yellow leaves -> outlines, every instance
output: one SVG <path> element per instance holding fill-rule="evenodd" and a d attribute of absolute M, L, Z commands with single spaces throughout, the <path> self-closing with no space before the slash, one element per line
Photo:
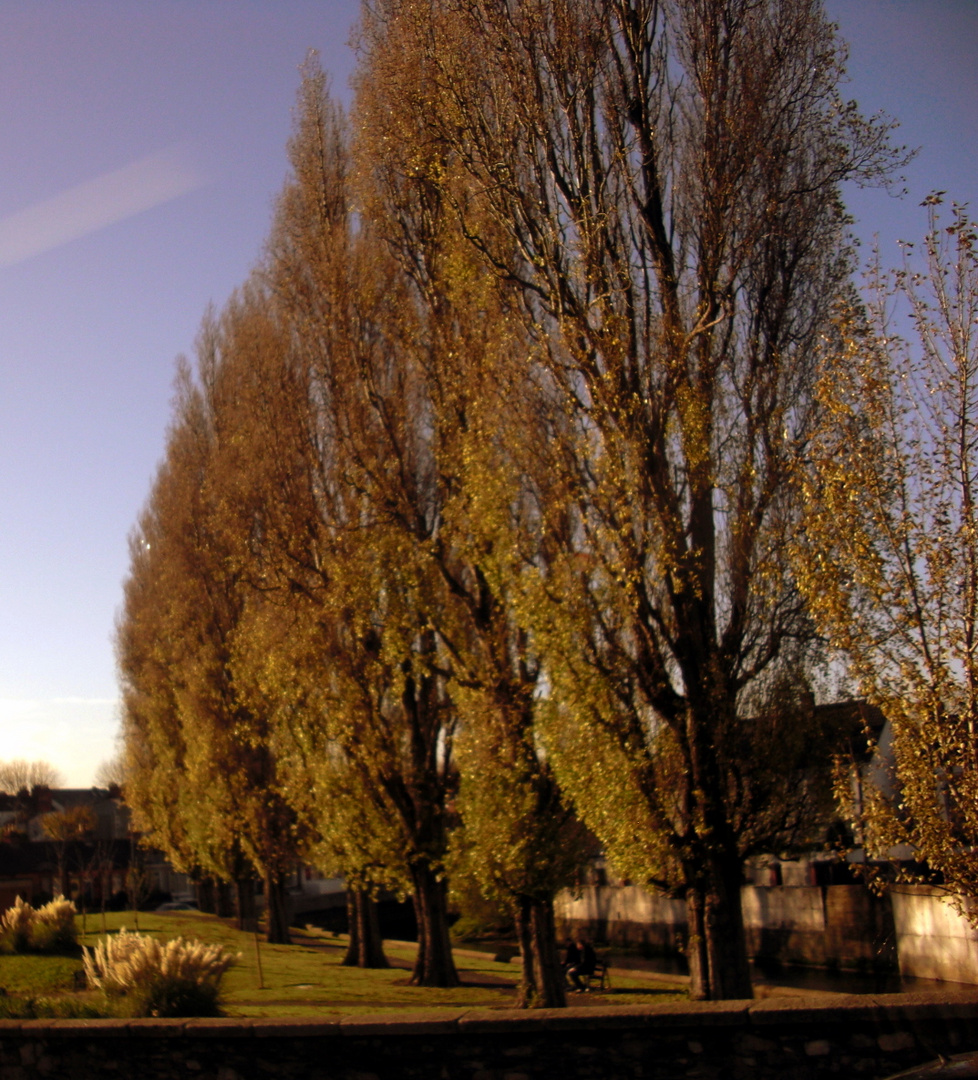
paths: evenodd
<path fill-rule="evenodd" d="M 978 305 L 978 272 L 957 262 L 960 254 L 946 245 L 931 216 L 932 231 L 925 245 L 926 271 L 913 270 L 911 248 L 904 268 L 888 276 L 876 264 L 872 269 L 872 328 L 860 327 L 854 317 L 844 327 L 843 345 L 818 389 L 827 417 L 816 438 L 805 487 L 808 550 L 799 552 L 800 580 L 820 625 L 846 652 L 868 695 L 885 709 L 894 732 L 893 754 L 900 797 L 874 794 L 866 823 L 870 847 L 883 855 L 894 842 L 908 843 L 954 886 L 971 893 L 978 889 L 978 873 L 964 853 L 978 837 L 971 792 L 976 789 L 978 743 L 958 719 L 974 713 L 975 674 L 973 642 L 978 595 L 970 568 L 976 565 L 975 531 L 967 517 L 971 470 L 960 450 L 974 442 L 975 414 L 967 402 L 978 357 L 975 341 L 961 349 L 952 312 Z M 890 325 L 893 311 L 909 313 L 914 342 L 905 341 Z M 953 297 L 947 291 L 950 272 L 954 275 Z"/>
<path fill-rule="evenodd" d="M 353 147 L 314 63 L 305 72 L 290 155 L 293 167 L 262 272 L 206 331 L 199 388 L 186 383 L 127 605 L 125 656 L 134 731 L 184 789 L 175 800 L 139 794 L 154 822 L 204 804 L 215 820 L 185 823 L 214 865 L 233 822 L 256 860 L 270 792 L 308 825 L 318 855 L 366 876 L 404 877 L 411 859 L 442 869 L 459 759 L 461 805 L 495 879 L 534 875 L 555 843 L 536 804 L 551 768 L 633 878 L 674 873 L 677 835 L 714 829 L 701 808 L 722 797 L 686 775 L 688 754 L 654 707 L 682 711 L 684 695 L 715 696 L 733 717 L 736 679 L 810 630 L 799 614 L 784 554 L 799 511 L 786 462 L 796 446 L 793 413 L 812 406 L 808 351 L 825 297 L 815 290 L 841 257 L 833 241 L 812 244 L 803 268 L 779 262 L 778 229 L 834 236 L 836 192 L 781 199 L 775 174 L 726 188 L 738 227 L 724 236 L 712 186 L 667 175 L 675 162 L 697 159 L 693 146 L 665 145 L 682 129 L 690 139 L 701 119 L 652 134 L 670 208 L 650 196 L 633 141 L 642 115 L 681 115 L 674 100 L 643 102 L 626 137 L 608 119 L 628 75 L 620 37 L 584 3 L 565 8 L 582 41 L 544 3 L 530 8 L 400 3 L 366 8 Z M 853 451 L 839 467 L 828 429 L 805 491 L 822 534 L 860 509 L 859 482 L 869 465 Z M 833 360 L 822 387 L 824 412 L 859 428 L 855 398 L 879 375 L 854 347 Z M 640 42 L 643 92 L 686 94 L 685 82 L 646 77 L 666 60 L 655 41 Z M 816 600 L 831 622 L 865 586 L 869 569 Z M 847 555 L 835 546 L 805 569 L 812 584 Z M 758 204 L 770 215 L 790 202 L 798 219 L 750 224 Z M 855 554 L 871 570 L 875 522 L 868 522 Z M 705 743 L 719 774 L 730 765 L 719 740 Z M 532 29 L 552 71 L 519 35 Z M 819 118 L 810 132 L 816 157 L 825 147 Z M 788 280 L 804 282 L 801 293 L 781 296 Z"/>

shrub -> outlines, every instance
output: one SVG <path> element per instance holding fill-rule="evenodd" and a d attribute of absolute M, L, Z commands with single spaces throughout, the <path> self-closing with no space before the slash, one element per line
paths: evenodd
<path fill-rule="evenodd" d="M 116 937 L 101 939 L 91 951 L 83 949 L 84 968 L 89 985 L 102 991 L 106 998 L 114 1001 L 114 1011 L 121 1015 L 167 1017 L 212 1016 L 219 1014 L 220 980 L 239 955 L 225 952 L 221 946 L 178 938 L 163 944 L 151 937 L 122 930 Z"/>
<path fill-rule="evenodd" d="M 0 949 L 7 953 L 23 953 L 27 952 L 48 953 L 70 952 L 77 945 L 77 932 L 74 919 L 76 910 L 72 902 L 59 895 L 38 910 L 18 896 L 14 905 L 0 917 Z"/>

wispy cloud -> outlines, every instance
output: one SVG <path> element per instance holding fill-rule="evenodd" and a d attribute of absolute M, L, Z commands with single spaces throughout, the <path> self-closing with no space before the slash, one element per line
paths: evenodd
<path fill-rule="evenodd" d="M 25 208 L 0 220 L 0 268 L 8 267 L 125 219 L 163 204 L 204 185 L 208 178 L 195 166 L 186 150 L 180 147 L 170 147 L 95 178 L 48 199 Z"/>

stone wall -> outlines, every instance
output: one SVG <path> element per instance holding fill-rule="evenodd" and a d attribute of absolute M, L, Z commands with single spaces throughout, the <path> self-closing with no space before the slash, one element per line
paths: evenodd
<path fill-rule="evenodd" d="M 750 886 L 742 888 L 742 901 L 750 955 L 756 959 L 861 972 L 899 972 L 905 976 L 978 985 L 978 933 L 941 890 L 924 886 L 895 886 L 881 898 L 859 885 L 806 886 Z M 686 941 L 685 904 L 680 900 L 655 896 L 638 887 L 591 886 L 576 896 L 563 892 L 556 902 L 555 912 L 561 934 L 582 928 L 598 941 L 620 946 L 639 946 L 656 955 L 682 955 Z"/>
<path fill-rule="evenodd" d="M 952 900 L 935 888 L 898 886 L 891 889 L 891 898 L 901 974 L 924 978 L 978 984 L 978 932 L 962 915 Z"/>
<path fill-rule="evenodd" d="M 750 886 L 742 888 L 742 901 L 750 955 L 758 959 L 858 971 L 897 971 L 897 960 L 893 919 L 889 898 L 878 898 L 862 886 Z M 592 886 L 584 888 L 579 896 L 562 893 L 554 907 L 561 933 L 583 928 L 596 940 L 619 946 L 639 946 L 656 955 L 681 955 L 686 944 L 686 917 L 684 901 L 650 894 L 639 887 Z"/>
<path fill-rule="evenodd" d="M 187 1080 L 252 1080 L 275 1077 L 309 1080 L 432 1080 L 683 1080 L 694 1077 L 715 1080 L 809 1080 L 836 1075 L 880 1078 L 927 1061 L 973 1048 L 978 1037 L 978 993 L 969 996 L 893 995 L 832 1000 L 795 998 L 735 1002 L 521 1012 L 488 1010 L 448 1012 L 439 1020 L 392 1014 L 334 1022 L 234 1020 L 50 1021 L 0 1021 L 0 1077 L 4 1080 Z"/>
<path fill-rule="evenodd" d="M 890 902 L 859 886 L 840 885 L 815 887 L 769 887 L 747 886 L 741 891 L 750 955 L 758 959 L 860 972 L 895 971 L 897 965 L 896 940 Z"/>
<path fill-rule="evenodd" d="M 687 934 L 685 901 L 653 894 L 637 886 L 590 886 L 583 889 L 579 895 L 572 895 L 568 892 L 561 893 L 555 902 L 555 916 L 563 934 L 577 928 L 585 929 L 594 940 L 620 946 L 639 945 L 656 955 L 680 954 L 685 951 Z"/>

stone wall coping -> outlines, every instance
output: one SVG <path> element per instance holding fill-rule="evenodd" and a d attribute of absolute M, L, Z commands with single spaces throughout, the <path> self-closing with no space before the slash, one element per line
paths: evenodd
<path fill-rule="evenodd" d="M 808 1024 L 833 1023 L 877 1017 L 880 1012 L 879 999 L 871 995 L 847 995 L 839 994 L 830 999 L 821 996 L 817 998 L 793 997 L 771 997 L 749 1002 L 750 1023 L 757 1025 L 796 1023 Z M 973 1010 L 978 1018 L 978 997 Z"/>
<path fill-rule="evenodd" d="M 926 1020 L 943 1018 L 966 1019 L 973 1018 L 978 1019 L 978 988 L 968 993 L 952 992 L 945 996 L 931 992 L 884 995 L 875 995 L 876 1004 L 887 1016 L 897 1020 Z"/>
<path fill-rule="evenodd" d="M 130 1021 L 122 1019 L 93 1019 L 73 1018 L 71 1019 L 43 1020 L 23 1022 L 23 1034 L 32 1034 L 46 1028 L 52 1028 L 60 1034 L 75 1036 L 86 1033 L 96 1034 L 100 1037 L 124 1037 L 130 1034 Z"/>
<path fill-rule="evenodd" d="M 239 1024 L 249 1025 L 252 1034 L 258 1037 L 270 1038 L 284 1036 L 291 1038 L 334 1036 L 341 1034 L 341 1018 L 323 1018 L 319 1019 L 299 1018 L 258 1018 L 244 1021 L 238 1020 Z"/>
<path fill-rule="evenodd" d="M 824 995 L 809 997 L 779 997 L 725 1002 L 674 1002 L 651 1006 L 587 1007 L 541 1010 L 460 1009 L 436 1015 L 404 1011 L 323 1020 L 298 1018 L 130 1019 L 78 1019 L 0 1020 L 0 1039 L 18 1037 L 53 1039 L 121 1036 L 151 1038 L 216 1037 L 227 1039 L 283 1037 L 293 1038 L 316 1037 L 358 1038 L 384 1036 L 430 1036 L 475 1033 L 508 1034 L 568 1030 L 604 1031 L 654 1027 L 659 1029 L 721 1026 L 818 1025 L 863 1020 L 888 1021 L 895 1024 L 943 1018 L 978 1020 L 978 989 L 970 992 L 932 992 L 883 995 L 840 995 L 828 1001 Z"/>
<path fill-rule="evenodd" d="M 164 1018 L 139 1018 L 128 1020 L 128 1027 L 130 1036 L 144 1032 L 155 1037 L 183 1037 L 187 1023 L 186 1019 Z"/>
<path fill-rule="evenodd" d="M 239 1031 L 242 1023 L 240 1018 L 219 1017 L 215 1018 L 192 1018 L 184 1021 L 184 1031 L 187 1036 L 214 1037 L 223 1038 L 228 1036 L 251 1035 L 264 1034 L 260 1029 L 262 1022 L 258 1020 L 252 1021 L 247 1031 Z M 303 1020 L 286 1020 L 283 1024 L 307 1023 Z M 277 1026 L 284 1022 L 270 1021 L 268 1023 Z"/>
<path fill-rule="evenodd" d="M 748 1017 L 751 1001 L 746 999 L 715 1002 L 671 1002 L 649 1007 L 646 1011 L 652 1025 L 664 1027 L 700 1027 L 733 1026 L 743 1024 Z"/>
<path fill-rule="evenodd" d="M 459 1022 L 469 1010 L 461 1009 L 454 1011 L 445 1011 L 434 1017 L 428 1012 L 394 1011 L 386 1013 L 342 1018 L 340 1022 L 340 1035 L 356 1037 L 386 1035 L 423 1035 L 456 1034 L 459 1029 Z"/>

